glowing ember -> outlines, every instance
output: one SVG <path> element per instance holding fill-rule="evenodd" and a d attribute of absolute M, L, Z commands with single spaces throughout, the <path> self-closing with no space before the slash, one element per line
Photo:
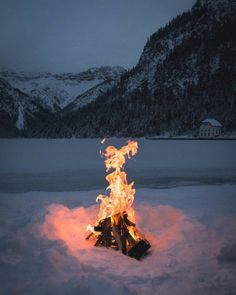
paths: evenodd
<path fill-rule="evenodd" d="M 120 249 L 123 253 L 138 259 L 145 254 L 150 247 L 150 244 L 138 230 L 135 225 L 135 213 L 132 207 L 135 193 L 135 189 L 133 188 L 134 182 L 129 184 L 127 181 L 127 175 L 123 169 L 126 159 L 136 154 L 138 150 L 138 144 L 134 141 L 128 141 L 126 146 L 118 149 L 113 146 L 108 146 L 103 154 L 107 158 L 105 159 L 106 171 L 114 170 L 105 177 L 109 184 L 107 188 L 110 192 L 109 196 L 103 195 L 98 195 L 96 200 L 101 202 L 97 221 L 95 226 L 88 225 L 86 229 L 91 231 L 91 233 L 87 238 L 88 240 L 92 235 L 96 240 L 95 246 L 100 246 L 111 247 L 116 249 Z"/>

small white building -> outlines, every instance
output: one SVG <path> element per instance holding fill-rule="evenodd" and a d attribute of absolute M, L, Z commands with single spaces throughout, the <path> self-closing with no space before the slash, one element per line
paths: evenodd
<path fill-rule="evenodd" d="M 221 123 L 216 120 L 217 119 L 212 118 L 208 118 L 204 120 L 203 120 L 200 127 L 199 132 L 199 136 L 203 138 L 210 137 L 216 137 L 220 135 L 222 131 L 222 127 Z"/>

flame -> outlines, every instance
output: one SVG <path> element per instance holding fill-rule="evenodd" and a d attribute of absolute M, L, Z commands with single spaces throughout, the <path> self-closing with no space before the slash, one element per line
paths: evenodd
<path fill-rule="evenodd" d="M 138 149 L 138 142 L 129 140 L 127 144 L 119 149 L 113 146 L 108 146 L 102 154 L 105 158 L 106 171 L 114 170 L 106 176 L 106 180 L 107 180 L 109 184 L 107 188 L 110 192 L 109 196 L 101 194 L 97 196 L 96 201 L 100 201 L 100 207 L 98 217 L 98 221 L 114 215 L 118 213 L 127 212 L 130 221 L 135 222 L 135 213 L 132 207 L 133 202 L 135 193 L 135 189 L 133 188 L 134 182 L 128 183 L 127 178 L 125 171 L 123 171 L 123 167 L 126 161 L 126 157 L 129 158 L 137 153 Z"/>
<path fill-rule="evenodd" d="M 134 182 L 128 183 L 126 174 L 123 168 L 127 158 L 129 158 L 137 153 L 138 149 L 138 145 L 136 141 L 128 141 L 127 144 L 119 149 L 113 146 L 108 146 L 101 155 L 105 157 L 106 172 L 111 172 L 105 177 L 109 184 L 106 189 L 110 191 L 109 195 L 97 195 L 96 202 L 100 201 L 98 219 L 94 227 L 88 224 L 87 228 L 91 233 L 86 237 L 87 241 L 91 237 L 95 238 L 95 246 L 103 246 L 121 250 L 123 254 L 139 259 L 144 255 L 151 246 L 142 233 L 137 229 L 135 222 L 135 212 L 132 206 L 134 199 L 135 191 L 134 187 Z"/>

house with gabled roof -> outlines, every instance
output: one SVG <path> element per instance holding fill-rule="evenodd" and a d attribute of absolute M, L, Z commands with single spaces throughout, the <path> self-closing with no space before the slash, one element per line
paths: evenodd
<path fill-rule="evenodd" d="M 220 135 L 221 135 L 222 131 L 222 125 L 220 122 L 213 118 L 207 118 L 201 122 L 201 125 L 199 131 L 199 136 L 202 138 L 207 138 L 216 137 Z"/>

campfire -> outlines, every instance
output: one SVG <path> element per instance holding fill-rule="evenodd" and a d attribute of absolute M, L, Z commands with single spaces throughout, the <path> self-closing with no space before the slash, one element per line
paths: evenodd
<path fill-rule="evenodd" d="M 98 195 L 95 201 L 100 201 L 98 220 L 94 226 L 88 225 L 86 229 L 92 232 L 87 236 L 87 240 L 91 238 L 95 239 L 95 246 L 101 246 L 122 251 L 123 254 L 138 259 L 143 257 L 151 246 L 150 244 L 136 226 L 135 221 L 135 212 L 132 206 L 134 200 L 135 190 L 133 187 L 134 182 L 128 183 L 126 174 L 123 168 L 127 157 L 129 158 L 137 153 L 138 149 L 138 144 L 134 141 L 128 141 L 127 144 L 119 149 L 113 146 L 108 146 L 102 154 L 105 158 L 106 172 L 112 171 L 105 177 L 109 184 L 107 188 L 110 192 L 109 196 L 103 195 Z"/>

